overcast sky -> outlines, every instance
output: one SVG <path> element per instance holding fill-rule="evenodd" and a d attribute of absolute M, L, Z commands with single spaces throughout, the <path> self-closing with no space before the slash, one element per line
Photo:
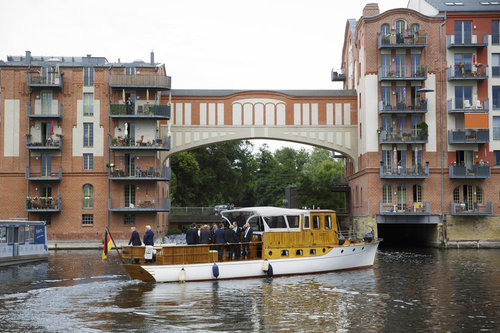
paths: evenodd
<path fill-rule="evenodd" d="M 329 81 L 332 67 L 339 68 L 346 22 L 350 18 L 359 18 L 366 3 L 377 1 L 309 0 L 157 0 L 152 1 L 110 0 L 0 0 L 0 60 L 6 60 L 7 55 L 24 55 L 26 50 L 30 50 L 34 56 L 84 56 L 88 54 L 105 57 L 111 62 L 130 62 L 137 59 L 149 61 L 151 50 L 155 52 L 155 61 L 166 65 L 168 75 L 172 77 L 172 89 L 340 89 L 342 85 Z M 380 11 L 407 6 L 407 0 L 378 0 Z"/>

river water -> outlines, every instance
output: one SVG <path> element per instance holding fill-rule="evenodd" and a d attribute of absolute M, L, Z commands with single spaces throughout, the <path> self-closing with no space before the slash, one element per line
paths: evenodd
<path fill-rule="evenodd" d="M 282 331 L 319 332 L 500 332 L 500 250 L 382 249 L 378 253 L 373 268 L 343 272 L 268 279 L 253 279 L 226 281 L 153 284 L 131 281 L 121 267 L 117 253 L 111 253 L 107 261 L 102 261 L 100 251 L 63 251 L 51 252 L 48 262 L 0 268 L 0 332 L 227 332 L 250 331 L 273 332 Z"/>

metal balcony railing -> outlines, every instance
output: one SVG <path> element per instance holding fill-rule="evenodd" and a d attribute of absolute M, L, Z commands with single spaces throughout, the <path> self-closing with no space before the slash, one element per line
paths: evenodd
<path fill-rule="evenodd" d="M 145 104 L 141 105 L 137 105 L 132 109 L 127 110 L 127 106 L 124 104 L 110 104 L 110 117 L 115 118 L 136 118 L 140 119 L 144 118 L 149 119 L 170 119 L 171 111 L 171 106 L 169 105 Z"/>
<path fill-rule="evenodd" d="M 170 150 L 171 138 L 166 136 L 157 138 L 151 140 L 143 139 L 133 139 L 125 137 L 117 136 L 119 137 L 110 138 L 109 145 L 110 149 L 115 150 L 150 150 L 154 151 L 165 150 Z"/>
<path fill-rule="evenodd" d="M 140 198 L 136 196 L 135 199 L 129 202 L 125 203 L 124 199 L 112 198 L 108 198 L 108 207 L 109 211 L 116 212 L 134 212 L 138 213 L 143 212 L 166 212 L 170 211 L 171 202 L 170 198 L 162 198 L 155 201 L 154 199 L 144 197 Z"/>
<path fill-rule="evenodd" d="M 402 103 L 397 103 L 393 106 L 385 103 L 381 100 L 379 100 L 379 114 L 394 113 L 406 113 L 410 114 L 417 113 L 427 113 L 427 98 L 414 105 L 410 104 Z"/>
<path fill-rule="evenodd" d="M 474 202 L 463 202 L 459 203 L 451 202 L 450 207 L 451 215 L 479 216 L 483 215 L 492 215 L 492 202 L 488 201 L 486 204 L 482 203 Z"/>
<path fill-rule="evenodd" d="M 130 171 L 124 170 L 118 168 L 110 169 L 108 173 L 109 179 L 114 180 L 124 180 L 131 181 L 129 180 L 146 181 L 150 180 L 153 181 L 166 181 L 170 180 L 171 176 L 171 168 L 161 167 L 153 168 L 155 167 L 136 167 L 135 169 Z"/>
<path fill-rule="evenodd" d="M 491 173 L 489 165 L 482 165 L 478 164 L 474 165 L 468 167 L 464 165 L 449 165 L 449 178 L 490 178 L 490 173 Z"/>
<path fill-rule="evenodd" d="M 459 48 L 470 47 L 479 48 L 488 46 L 488 33 L 475 31 L 474 30 L 475 34 L 469 35 L 461 35 L 458 41 L 454 34 L 446 36 L 446 44 L 447 48 L 461 47 Z"/>
<path fill-rule="evenodd" d="M 58 72 L 50 73 L 44 76 L 40 75 L 40 73 L 36 72 L 31 72 L 33 73 L 28 73 L 27 78 L 27 83 L 28 87 L 32 87 L 49 88 L 53 87 L 56 88 L 63 88 L 63 74 Z"/>
<path fill-rule="evenodd" d="M 388 143 L 427 143 L 428 139 L 428 135 L 423 134 L 422 130 L 418 129 L 414 129 L 405 131 L 394 130 L 380 130 L 379 139 L 379 144 Z"/>
<path fill-rule="evenodd" d="M 133 88 L 170 89 L 171 87 L 171 77 L 163 75 L 145 75 L 139 74 L 135 75 L 115 74 L 110 74 L 109 79 L 109 83 L 110 87 L 117 88 Z"/>
<path fill-rule="evenodd" d="M 26 145 L 27 149 L 32 150 L 61 150 L 62 148 L 62 136 L 57 136 L 54 138 L 48 138 L 41 141 L 35 141 L 33 140 L 31 135 L 27 135 L 29 136 L 26 136 Z"/>
<path fill-rule="evenodd" d="M 387 203 L 379 202 L 379 215 L 404 215 L 408 216 L 413 215 L 430 215 L 430 202 L 426 200 L 425 204 L 421 202 L 403 203 Z"/>
<path fill-rule="evenodd" d="M 26 167 L 25 175 L 26 179 L 30 180 L 31 181 L 61 181 L 62 179 L 62 167 L 58 167 L 58 173 L 52 172 L 50 172 L 50 170 L 44 172 L 40 171 L 36 172 L 32 171 L 29 167 Z"/>
<path fill-rule="evenodd" d="M 378 80 L 381 81 L 423 81 L 427 79 L 427 66 L 412 67 L 414 66 L 406 66 L 399 68 L 389 68 L 381 66 L 378 71 Z"/>
<path fill-rule="evenodd" d="M 378 39 L 378 49 L 387 48 L 423 48 L 427 46 L 427 33 L 420 31 L 413 33 L 399 33 L 383 34 L 379 34 Z"/>
<path fill-rule="evenodd" d="M 420 164 L 410 167 L 406 167 L 400 166 L 394 167 L 390 165 L 385 165 L 381 162 L 379 173 L 380 178 L 428 178 L 429 174 L 429 164 L 430 163 L 426 162 L 424 167 Z"/>
<path fill-rule="evenodd" d="M 472 130 L 474 129 L 459 129 L 457 130 L 448 130 L 448 143 L 451 144 L 474 143 L 489 143 L 489 129 Z"/>
<path fill-rule="evenodd" d="M 32 119 L 61 119 L 63 114 L 63 103 L 59 104 L 58 113 L 33 113 L 33 109 L 31 105 L 32 104 L 28 104 L 26 108 L 27 116 Z"/>
<path fill-rule="evenodd" d="M 454 65 L 456 66 L 451 66 L 447 68 L 447 81 L 460 80 L 484 80 L 488 79 L 488 66 L 481 66 L 471 65 L 470 67 L 466 66 L 458 65 Z"/>
<path fill-rule="evenodd" d="M 39 213 L 45 212 L 49 213 L 50 212 L 60 212 L 61 210 L 62 202 L 60 197 L 38 197 L 28 197 L 25 201 L 25 208 L 27 212 L 41 212 Z"/>
<path fill-rule="evenodd" d="M 479 100 L 473 100 L 472 102 L 468 100 L 464 100 L 461 104 L 457 106 L 456 100 L 448 99 L 447 104 L 448 113 L 489 113 L 489 99 Z"/>

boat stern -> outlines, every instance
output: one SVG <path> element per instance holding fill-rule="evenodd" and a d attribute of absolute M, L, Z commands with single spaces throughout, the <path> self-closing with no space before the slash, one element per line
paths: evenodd
<path fill-rule="evenodd" d="M 147 271 L 141 266 L 136 264 L 123 264 L 122 266 L 124 267 L 131 279 L 139 280 L 145 282 L 156 282 L 155 278 Z"/>

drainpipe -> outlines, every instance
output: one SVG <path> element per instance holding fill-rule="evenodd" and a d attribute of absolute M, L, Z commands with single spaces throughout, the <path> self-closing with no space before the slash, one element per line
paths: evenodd
<path fill-rule="evenodd" d="M 111 89 L 109 84 L 110 78 L 110 73 L 112 68 L 111 64 L 108 69 L 108 122 L 108 136 L 107 134 L 108 142 L 108 163 L 112 163 L 110 161 L 110 146 L 109 148 L 110 138 L 111 122 L 109 112 L 110 114 L 110 107 Z M 108 166 L 107 171 L 107 185 L 108 191 L 107 189 L 108 194 L 107 207 L 107 227 L 109 230 L 110 224 L 110 181 L 109 177 L 110 169 Z"/>
<path fill-rule="evenodd" d="M 440 120 L 441 128 L 440 132 L 441 166 L 441 219 L 443 227 L 443 242 L 446 243 L 447 235 L 447 227 L 446 218 L 444 214 L 444 152 L 443 131 L 447 131 L 446 130 L 443 125 L 443 105 L 444 101 L 443 96 L 443 35 L 442 30 L 446 23 L 446 12 L 444 12 L 444 20 L 442 24 L 440 24 L 440 71 L 441 75 L 440 82 Z"/>

